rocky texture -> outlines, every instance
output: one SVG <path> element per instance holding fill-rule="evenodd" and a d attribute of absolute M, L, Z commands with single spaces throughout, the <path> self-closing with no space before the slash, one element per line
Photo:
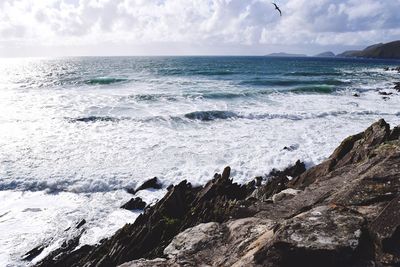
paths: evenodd
<path fill-rule="evenodd" d="M 277 170 L 273 169 L 267 178 L 267 182 L 265 186 L 257 188 L 249 197 L 251 199 L 255 199 L 259 201 L 272 201 L 271 197 L 276 194 L 286 189 L 291 178 L 296 177 L 300 175 L 305 171 L 306 171 L 305 164 L 298 160 L 293 166 L 289 167 L 282 171 Z"/>
<path fill-rule="evenodd" d="M 341 54 L 337 55 L 339 57 L 354 57 L 371 58 L 392 59 L 399 59 L 400 57 L 400 41 L 395 41 L 389 43 L 383 44 L 383 43 L 372 45 L 360 51 L 347 51 Z"/>
<path fill-rule="evenodd" d="M 274 171 L 267 177 L 267 183 L 254 190 L 255 182 L 245 186 L 234 184 L 229 178 L 231 168 L 226 168 L 222 175 L 216 174 L 213 180 L 203 187 L 194 188 L 185 181 L 171 188 L 163 199 L 154 206 L 145 210 L 133 225 L 127 225 L 108 240 L 95 247 L 86 247 L 73 251 L 65 252 L 60 256 L 49 255 L 39 266 L 115 266 L 122 263 L 124 267 L 153 266 L 269 266 L 273 267 L 300 266 L 343 266 L 347 267 L 366 266 L 400 266 L 400 128 L 391 129 L 384 120 L 380 120 L 363 132 L 346 138 L 327 160 L 304 172 L 304 165 L 299 162 L 284 171 Z"/>
<path fill-rule="evenodd" d="M 160 189 L 162 188 L 162 184 L 159 181 L 157 177 L 155 177 L 146 181 L 140 186 L 136 189 L 131 189 L 133 188 L 127 189 L 127 191 L 128 193 L 135 194 L 139 191 L 147 189 Z"/>
<path fill-rule="evenodd" d="M 186 181 L 170 188 L 167 194 L 157 203 L 143 212 L 137 219 L 134 224 L 127 224 L 111 238 L 94 247 L 85 246 L 76 250 L 63 251 L 63 258 L 58 254 L 52 254 L 37 265 L 39 266 L 115 266 L 130 260 L 146 257 L 152 258 L 162 256 L 165 248 L 176 234 L 188 228 L 204 222 L 223 222 L 233 218 L 245 217 L 251 215 L 244 208 L 246 204 L 244 200 L 254 188 L 250 186 L 235 184 L 230 178 L 230 168 L 226 167 L 222 174 L 216 174 L 214 178 L 203 187 L 194 187 Z"/>
<path fill-rule="evenodd" d="M 139 209 L 140 210 L 145 208 L 146 206 L 146 202 L 145 202 L 139 197 L 135 197 L 137 198 L 133 198 L 129 201 L 123 205 L 122 204 L 121 208 L 129 210 L 135 210 Z"/>

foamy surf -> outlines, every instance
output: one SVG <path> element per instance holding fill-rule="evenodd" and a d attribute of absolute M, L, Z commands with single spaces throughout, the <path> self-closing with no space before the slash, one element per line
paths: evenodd
<path fill-rule="evenodd" d="M 21 261 L 21 256 L 36 246 L 47 242 L 50 246 L 32 261 L 37 261 L 75 232 L 64 231 L 85 219 L 85 233 L 80 239 L 81 244 L 93 244 L 110 235 L 126 223 L 134 221 L 138 214 L 118 208 L 132 197 L 124 189 L 135 187 L 145 179 L 156 176 L 163 182 L 164 190 L 139 192 L 148 204 L 162 196 L 167 186 L 186 179 L 197 186 L 203 184 L 227 165 L 231 166 L 234 180 L 243 183 L 254 177 L 266 174 L 273 168 L 283 168 L 300 159 L 310 166 L 320 162 L 329 155 L 342 139 L 364 129 L 381 117 L 394 126 L 400 123 L 400 94 L 391 88 L 398 74 L 383 71 L 383 67 L 395 63 L 391 62 L 356 60 L 305 60 L 304 59 L 229 58 L 180 58 L 162 59 L 130 58 L 126 60 L 112 59 L 108 70 L 102 58 L 49 60 L 28 60 L 0 66 L 0 128 L 0 259 L 0 266 L 28 265 L 28 261 Z M 82 77 L 76 68 L 84 69 L 89 72 L 87 77 Z M 385 100 L 378 90 L 384 90 L 392 94 Z"/>

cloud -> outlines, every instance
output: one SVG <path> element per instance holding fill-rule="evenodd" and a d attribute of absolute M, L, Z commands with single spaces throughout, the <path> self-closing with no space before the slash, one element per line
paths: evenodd
<path fill-rule="evenodd" d="M 257 46 L 285 45 L 300 46 L 308 45 L 323 46 L 335 44 L 354 46 L 399 39 L 400 16 L 396 13 L 400 7 L 400 0 L 363 0 L 361 5 L 360 0 L 282 0 L 279 4 L 284 14 L 281 18 L 269 0 L 43 0 L 39 1 L 25 0 L 1 0 L 0 5 L 0 43 L 5 50 L 9 46 L 40 46 L 44 47 L 59 46 L 94 46 L 107 43 L 150 46 L 162 43 L 191 44 L 212 46 L 235 45 L 252 47 Z"/>

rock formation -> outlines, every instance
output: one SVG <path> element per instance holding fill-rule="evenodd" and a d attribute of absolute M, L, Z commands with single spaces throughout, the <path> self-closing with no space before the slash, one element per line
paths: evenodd
<path fill-rule="evenodd" d="M 160 189 L 162 188 L 162 184 L 159 181 L 157 177 L 155 177 L 147 180 L 140 186 L 136 189 L 132 189 L 132 188 L 127 189 L 127 192 L 132 194 L 136 194 L 139 191 L 147 189 Z"/>
<path fill-rule="evenodd" d="M 193 187 L 186 180 L 170 188 L 167 194 L 155 205 L 146 209 L 133 224 L 126 225 L 112 237 L 93 247 L 87 246 L 47 256 L 38 266 L 121 266 L 125 267 L 164 266 L 271 266 L 276 267 L 297 266 L 400 266 L 400 128 L 391 129 L 384 120 L 380 120 L 361 133 L 346 138 L 327 160 L 307 170 L 301 162 L 283 171 L 274 171 L 266 178 L 267 182 L 256 189 L 254 181 L 246 185 L 241 185 L 231 182 L 229 166 L 225 169 L 222 175 L 218 174 L 203 187 Z"/>

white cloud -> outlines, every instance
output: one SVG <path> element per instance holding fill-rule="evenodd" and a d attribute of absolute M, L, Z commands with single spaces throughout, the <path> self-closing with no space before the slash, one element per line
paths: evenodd
<path fill-rule="evenodd" d="M 156 47 L 164 43 L 172 44 L 204 46 L 244 46 L 251 50 L 254 47 L 277 45 L 309 46 L 344 45 L 365 45 L 377 42 L 400 39 L 399 33 L 400 17 L 397 12 L 400 8 L 400 0 L 363 0 L 361 4 L 359 0 L 286 0 L 279 3 L 284 14 L 281 18 L 269 0 L 40 0 L 1 0 L 0 5 L 0 42 L 4 55 L 7 49 L 18 47 L 52 47 L 85 46 L 98 47 L 110 44 Z"/>

